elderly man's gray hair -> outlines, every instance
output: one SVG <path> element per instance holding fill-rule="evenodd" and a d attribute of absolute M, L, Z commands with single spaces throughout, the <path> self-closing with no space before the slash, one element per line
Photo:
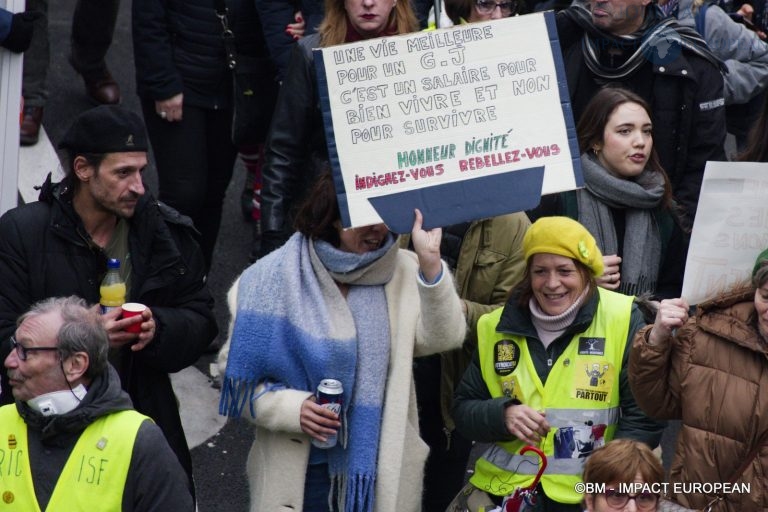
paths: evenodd
<path fill-rule="evenodd" d="M 107 355 L 109 343 L 108 335 L 101 322 L 99 313 L 83 299 L 75 296 L 68 297 L 55 297 L 42 300 L 32 305 L 30 309 L 18 318 L 17 326 L 27 319 L 54 312 L 58 312 L 62 319 L 63 323 L 57 334 L 58 345 L 60 357 L 64 360 L 77 352 L 85 352 L 89 357 L 89 367 L 85 374 L 86 378 L 92 379 L 103 374 L 107 367 Z"/>

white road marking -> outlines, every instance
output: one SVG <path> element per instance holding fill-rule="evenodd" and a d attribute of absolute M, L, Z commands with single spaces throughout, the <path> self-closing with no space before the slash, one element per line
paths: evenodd
<path fill-rule="evenodd" d="M 218 415 L 219 391 L 211 387 L 211 379 L 196 368 L 192 366 L 171 375 L 172 384 L 178 398 L 181 418 L 183 426 L 190 449 L 200 445 L 213 436 L 226 424 L 226 417 Z"/>
<path fill-rule="evenodd" d="M 37 144 L 30 146 L 24 146 L 20 148 L 19 157 L 19 166 L 18 183 L 19 193 L 24 203 L 36 202 L 40 192 L 33 187 L 42 185 L 48 173 L 53 173 L 52 180 L 58 183 L 64 176 L 64 172 L 54 148 L 44 129 L 41 125 L 39 140 Z"/>

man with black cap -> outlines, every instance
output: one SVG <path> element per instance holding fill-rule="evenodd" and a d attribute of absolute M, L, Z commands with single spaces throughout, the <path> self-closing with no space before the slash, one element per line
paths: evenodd
<path fill-rule="evenodd" d="M 138 411 L 152 418 L 162 430 L 191 480 L 191 459 L 181 423 L 176 400 L 168 375 L 194 363 L 217 334 L 212 298 L 205 284 L 205 264 L 190 220 L 152 197 L 144 188 L 141 175 L 147 163 L 148 142 L 143 123 L 139 116 L 118 106 L 100 106 L 78 115 L 58 146 L 66 152 L 66 177 L 59 183 L 52 183 L 49 175 L 41 190 L 39 201 L 10 210 L 0 218 L 0 333 L 0 339 L 8 339 L 13 332 L 17 318 L 35 302 L 48 297 L 76 295 L 92 303 L 99 302 L 99 286 L 106 272 L 108 258 L 119 258 L 128 301 L 146 304 L 140 334 L 130 333 L 123 330 L 136 320 L 119 318 L 123 310 L 116 308 L 100 317 L 109 335 L 110 351 L 109 358 Z M 11 402 L 7 386 L 3 385 L 2 402 Z M 0 343 L 0 358 L 6 358 L 9 347 Z"/>
<path fill-rule="evenodd" d="M 9 442 L 0 449 L 4 462 L 0 487 L 5 510 L 26 511 L 42 510 L 137 511 L 160 511 L 191 512 L 195 509 L 182 467 L 157 426 L 145 416 L 134 411 L 130 399 L 120 387 L 120 381 L 114 369 L 107 364 L 108 337 L 98 313 L 79 297 L 55 297 L 38 302 L 20 317 L 14 336 L 5 342 L 11 349 L 5 360 L 16 404 L 0 407 L 0 438 Z"/>

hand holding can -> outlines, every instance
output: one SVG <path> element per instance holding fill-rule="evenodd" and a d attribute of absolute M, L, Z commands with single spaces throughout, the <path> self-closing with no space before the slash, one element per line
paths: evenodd
<path fill-rule="evenodd" d="M 316 393 L 317 403 L 333 412 L 341 419 L 343 386 L 340 381 L 333 379 L 323 379 L 319 385 Z M 327 441 L 323 442 L 317 439 L 313 438 L 311 442 L 314 446 L 325 449 L 334 447 L 337 444 L 338 434 L 327 435 Z"/>

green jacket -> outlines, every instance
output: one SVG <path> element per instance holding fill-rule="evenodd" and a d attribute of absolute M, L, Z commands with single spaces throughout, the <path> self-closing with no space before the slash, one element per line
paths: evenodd
<path fill-rule="evenodd" d="M 477 345 L 477 320 L 484 314 L 502 306 L 506 301 L 510 291 L 524 276 L 525 262 L 522 247 L 523 238 L 531 222 L 524 213 L 519 212 L 472 222 L 462 241 L 454 278 L 459 296 L 466 306 L 468 330 L 463 347 L 457 350 L 441 353 L 441 406 L 444 423 L 448 433 L 455 428 L 451 413 L 454 390 L 471 360 Z M 409 237 L 405 236 L 399 241 L 402 247 L 408 247 Z"/>
<path fill-rule="evenodd" d="M 507 397 L 492 398 L 486 384 L 483 379 L 477 354 L 475 354 L 456 390 L 452 412 L 459 430 L 467 439 L 483 442 L 492 442 L 513 440 L 504 423 L 504 411 L 509 401 Z M 519 307 L 514 296 L 505 306 L 497 330 L 527 337 L 528 347 L 538 376 L 544 384 L 551 369 L 557 365 L 548 365 L 548 361 L 557 361 L 575 334 L 584 331 L 592 321 L 599 303 L 599 295 L 595 293 L 581 308 L 570 327 L 546 349 L 539 339 L 528 309 Z M 642 314 L 635 303 L 632 309 L 627 346 L 619 379 L 621 416 L 615 437 L 636 439 L 654 447 L 658 445 L 665 424 L 650 419 L 641 411 L 632 394 L 628 380 L 628 360 L 632 341 L 636 332 L 646 324 Z"/>

